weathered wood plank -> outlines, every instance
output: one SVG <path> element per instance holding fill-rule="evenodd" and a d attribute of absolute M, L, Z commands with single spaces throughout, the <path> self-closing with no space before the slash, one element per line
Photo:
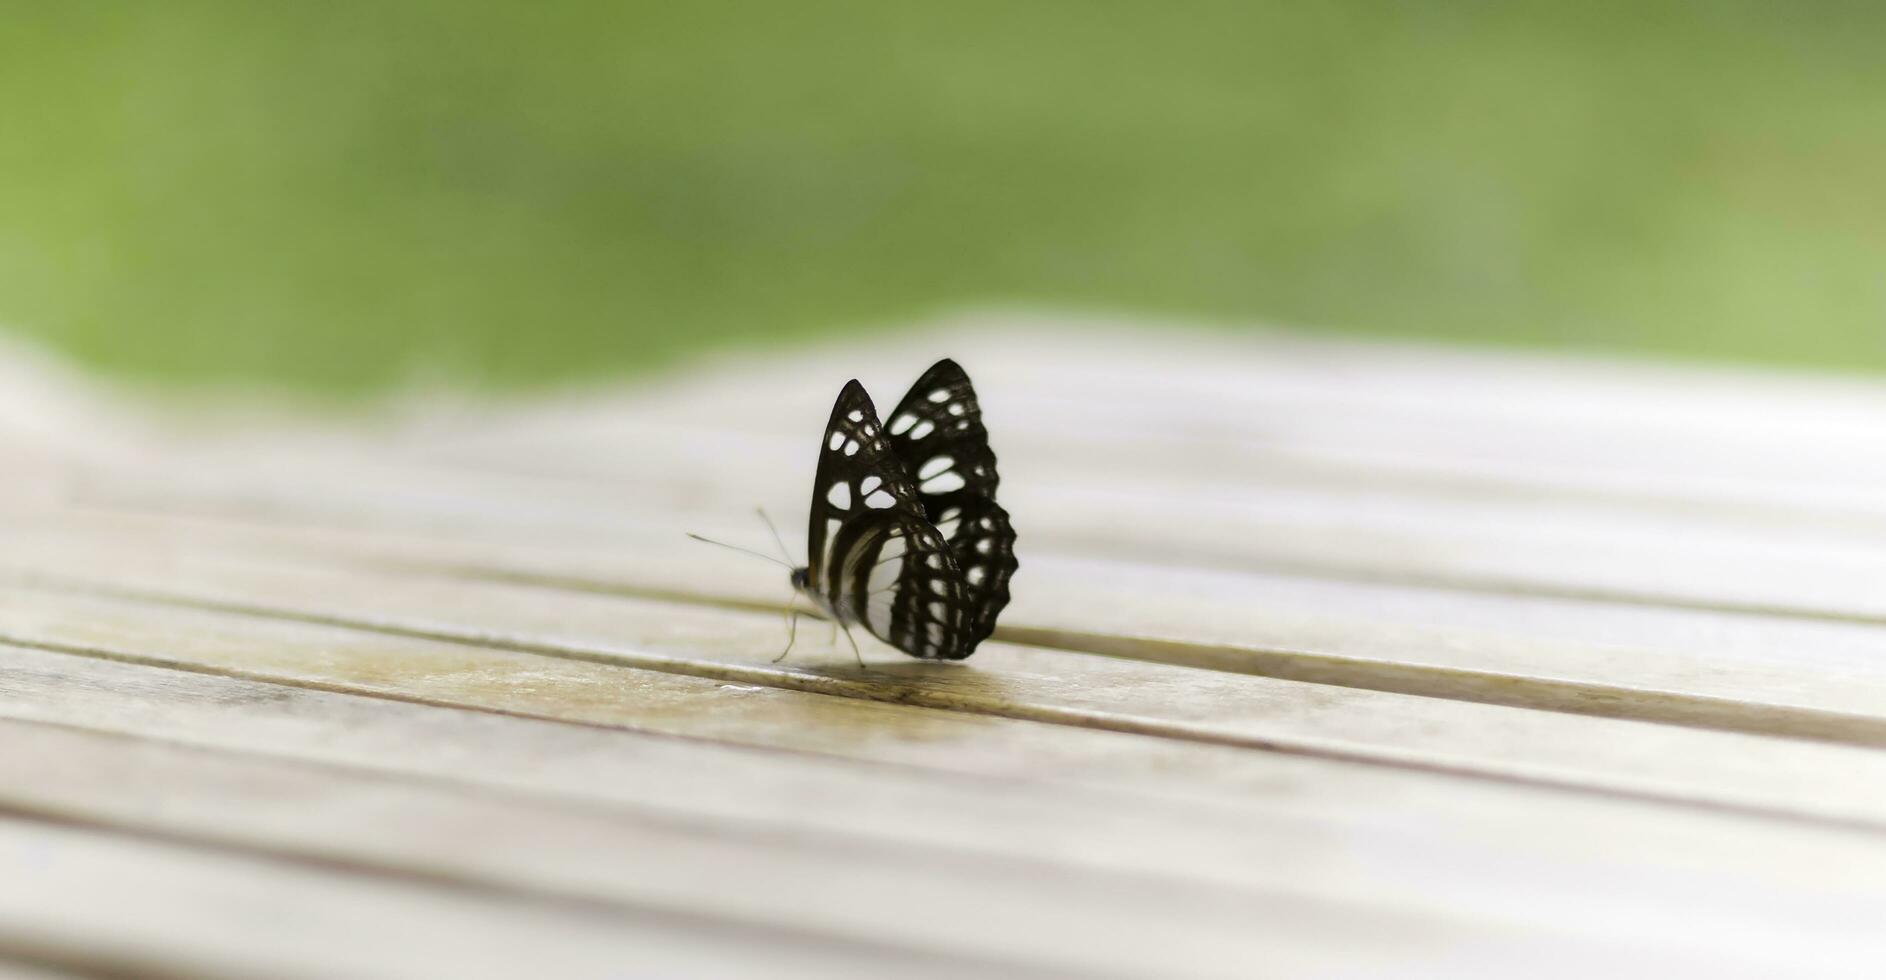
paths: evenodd
<path fill-rule="evenodd" d="M 42 966 L 89 975 L 155 977 L 511 977 L 544 974 L 575 977 L 776 976 L 874 976 L 891 965 L 942 976 L 970 976 L 970 970 L 770 935 L 708 928 L 671 915 L 629 915 L 367 875 L 346 869 L 225 852 L 0 815 L 0 865 L 8 870 L 0 895 L 0 949 Z"/>
<path fill-rule="evenodd" d="M 208 645 L 172 629 L 188 660 L 224 669 L 298 672 L 307 679 L 341 680 L 421 698 L 513 699 L 514 709 L 589 721 L 633 718 L 635 706 L 608 703 L 598 690 L 624 679 L 613 666 L 649 668 L 635 683 L 655 684 L 659 673 L 1000 716 L 1403 766 L 1872 825 L 1886 819 L 1886 756 L 1850 748 L 1411 697 L 997 645 L 980 652 L 974 667 L 881 661 L 864 675 L 849 665 L 849 651 L 826 653 L 823 666 L 769 663 L 779 649 L 780 623 L 771 616 L 702 609 L 696 606 L 418 576 L 157 562 L 126 552 L 107 562 L 79 555 L 86 568 L 112 567 L 127 587 L 186 599 L 437 638 L 506 646 L 510 650 L 452 649 L 422 672 L 412 660 L 390 671 L 385 657 L 295 645 L 285 636 L 270 644 Z M 14 592 L 0 606 L 0 638 L 145 654 L 169 611 L 146 603 L 114 608 L 103 600 Z M 716 690 L 701 690 L 694 711 L 726 711 Z M 519 670 L 531 681 L 528 691 L 515 691 Z"/>
<path fill-rule="evenodd" d="M 1361 345 L 1283 337 L 1238 339 L 1190 334 L 1154 339 L 1139 331 L 1039 334 L 966 333 L 927 336 L 923 342 L 734 363 L 650 390 L 598 394 L 479 417 L 475 424 L 429 430 L 401 448 L 542 473 L 612 465 L 626 449 L 677 434 L 711 446 L 739 432 L 763 438 L 733 441 L 728 448 L 742 456 L 769 436 L 802 442 L 847 370 L 890 398 L 935 350 L 949 350 L 973 366 L 1001 444 L 1025 457 L 1052 457 L 1051 476 L 1087 473 L 1114 477 L 1167 468 L 1216 486 L 1232 481 L 1342 488 L 1360 486 L 1481 501 L 1580 500 L 1673 517 L 1712 511 L 1742 524 L 1885 530 L 1879 493 L 1886 473 L 1874 450 L 1886 425 L 1886 398 L 1876 384 L 1834 379 Z"/>
<path fill-rule="evenodd" d="M 1667 512 L 1639 514 L 1553 500 L 1435 499 L 1393 488 L 1305 488 L 1262 483 L 1228 485 L 1191 476 L 1153 477 L 1124 465 L 1135 456 L 1128 446 L 1113 453 L 1115 473 L 1069 478 L 1061 458 L 1004 453 L 1004 498 L 1038 553 L 1384 581 L 1504 595 L 1542 595 L 1873 622 L 1886 621 L 1886 600 L 1869 584 L 1886 576 L 1879 535 L 1857 537 L 1849 527 L 1751 526 L 1741 520 Z M 173 508 L 365 527 L 429 527 L 498 538 L 570 539 L 637 526 L 653 516 L 710 526 L 745 516 L 756 501 L 787 515 L 803 509 L 813 455 L 799 440 L 776 440 L 771 452 L 731 451 L 724 441 L 695 432 L 664 443 L 627 442 L 593 454 L 583 466 L 609 478 L 589 483 L 361 459 L 283 461 L 273 469 L 250 459 L 237 480 L 222 476 L 236 461 L 189 462 L 186 473 L 130 472 L 97 476 L 85 499 L 120 508 Z"/>
<path fill-rule="evenodd" d="M 1886 739 L 1886 686 L 1879 674 L 1881 634 L 1841 620 L 1877 620 L 1886 561 L 1877 547 L 1777 532 L 1726 545 L 1705 528 L 1671 539 L 1668 515 L 1588 534 L 1537 539 L 1538 513 L 1480 502 L 1416 515 L 1415 534 L 1445 538 L 1443 558 L 1433 560 L 1431 542 L 1407 539 L 1406 529 L 1347 526 L 1383 511 L 1383 496 L 1295 494 L 1283 517 L 1255 525 L 1236 517 L 1174 524 L 1146 512 L 1077 511 L 1050 482 L 1029 538 L 1031 561 L 1006 636 L 1122 655 L 1409 693 L 1877 745 Z M 224 487 L 208 499 L 230 504 L 230 493 L 283 519 L 387 529 L 432 526 L 456 541 L 393 550 L 494 574 L 532 574 L 634 589 L 693 578 L 704 596 L 756 601 L 763 589 L 712 586 L 730 577 L 680 558 L 653 563 L 639 556 L 673 551 L 672 532 L 683 526 L 714 530 L 745 507 L 727 495 L 692 523 L 671 514 L 696 486 L 777 487 L 777 474 L 810 467 L 801 440 L 769 437 L 729 446 L 697 429 L 649 446 L 645 430 L 627 442 L 566 445 L 555 456 L 629 476 L 654 472 L 656 479 L 596 485 L 430 471 L 399 462 L 355 463 L 336 477 L 299 458 L 278 486 Z M 1133 549 L 1203 548 L 1242 570 L 1201 573 L 1199 552 L 1166 555 L 1156 574 L 1108 560 L 1069 558 L 1104 537 L 1107 551 L 1137 526 L 1148 529 Z M 1653 608 L 1659 601 L 1801 616 L 1731 615 Z M 1308 596 L 1343 600 L 1310 623 L 1300 619 Z M 485 558 L 464 562 L 464 538 L 495 541 Z M 1406 612 L 1387 622 L 1373 612 L 1387 596 Z M 1509 575 L 1515 562 L 1545 570 L 1547 581 Z M 1460 536 L 1478 541 L 1464 559 L 1454 553 Z M 1146 496 L 1147 506 L 1169 509 L 1175 497 Z M 1057 470 L 1080 453 L 1055 455 Z M 1489 527 L 1482 511 L 1507 514 Z"/>
<path fill-rule="evenodd" d="M 1063 650 L 993 644 L 967 668 L 885 662 L 860 675 L 838 651 L 775 666 L 777 577 L 688 550 L 677 531 L 741 529 L 753 501 L 795 513 L 811 470 L 810 438 L 837 383 L 825 366 L 726 371 L 637 393 L 367 435 L 271 425 L 207 438 L 128 427 L 66 460 L 26 439 L 32 476 L 3 491 L 0 637 L 37 645 L 0 666 L 0 810 L 90 827 L 84 847 L 134 845 L 139 869 L 186 859 L 286 872 L 325 936 L 344 932 L 340 890 L 423 891 L 436 936 L 481 920 L 454 902 L 556 909 L 551 926 L 511 919 L 513 940 L 560 945 L 580 968 L 610 954 L 591 921 L 667 922 L 733 941 L 677 960 L 749 971 L 765 931 L 817 937 L 802 965 L 862 971 L 882 941 L 948 971 L 952 937 L 900 916 L 897 902 L 968 908 L 963 955 L 1045 968 L 1173 972 L 1156 951 L 1196 950 L 1201 973 L 1248 973 L 1254 937 L 1275 969 L 1513 973 L 1521 949 L 1572 972 L 1638 968 L 1620 949 L 1672 957 L 1664 971 L 1848 972 L 1873 958 L 1886 783 L 1886 745 L 1886 497 L 1886 395 L 1878 389 L 1290 342 L 1103 345 L 1039 336 L 965 339 L 1009 477 L 1003 492 L 1029 542 L 1003 636 Z M 140 933 L 127 953 L 176 971 L 254 972 L 284 954 L 204 935 L 222 880 L 200 871 L 169 945 Z M 112 918 L 77 901 L 94 875 L 36 917 L 0 888 L 0 961 L 59 965 Z M 849 358 L 887 401 L 927 358 L 906 345 Z M 1852 743 L 1829 745 L 1579 716 L 1598 715 Z M 517 850 L 453 846 L 541 833 Z M 0 834 L 61 832 L 12 819 Z"/>
<path fill-rule="evenodd" d="M 1834 962 L 1871 942 L 1870 924 L 1851 915 L 1886 898 L 1886 855 L 1849 835 L 1571 798 L 1547 804 L 1535 790 L 1483 787 L 1315 764 L 1311 805 L 1300 790 L 1273 800 L 1276 778 L 1234 810 L 1074 788 L 1043 768 L 1028 783 L 1004 783 L 576 728 L 10 649 L 0 712 L 218 747 L 218 754 L 57 729 L 0 722 L 0 806 L 82 814 L 84 819 L 445 877 L 491 878 L 507 887 L 817 926 L 921 946 L 945 939 L 906 919 L 909 906 L 956 907 L 928 893 L 952 885 L 976 894 L 939 951 L 1140 967 L 1132 972 L 1185 973 L 1157 924 L 1176 911 L 1208 936 L 1183 938 L 1202 970 L 1260 955 L 1271 963 L 1335 964 L 1364 922 L 1392 938 L 1410 921 L 1424 940 L 1394 953 L 1403 967 L 1424 964 L 1428 940 L 1452 934 L 1494 944 L 1516 929 L 1547 945 L 1577 936 L 1586 955 L 1614 945 L 1683 958 L 1695 930 L 1743 922 L 1711 955 L 1785 965 L 1809 956 Z M 1084 939 L 1115 907 L 1151 924 L 1123 925 L 1119 943 Z M 1121 735 L 1068 733 L 1098 758 Z M 253 753 L 323 763 L 318 772 L 248 759 Z M 1832 865 L 1840 872 L 1802 889 L 1797 868 Z M 741 893 L 723 895 L 729 876 L 706 871 L 735 862 Z M 1003 910 L 1005 900 L 1059 910 L 1053 915 Z M 1377 855 L 1368 863 L 1332 859 L 1361 850 Z M 472 785 L 513 791 L 466 795 Z M 471 840 L 510 840 L 494 850 Z"/>
<path fill-rule="evenodd" d="M 1832 478 L 1886 480 L 1886 469 L 1869 454 L 1886 419 L 1886 392 L 1867 379 L 1403 346 L 1276 333 L 1152 332 L 1139 325 L 999 317 L 975 318 L 907 340 L 889 339 L 788 355 L 722 359 L 680 378 L 636 389 L 583 392 L 482 414 L 451 434 L 468 448 L 510 452 L 548 438 L 609 440 L 625 416 L 732 431 L 799 433 L 798 407 L 821 417 L 832 390 L 853 374 L 888 401 L 940 350 L 969 366 L 1007 436 L 1031 428 L 1095 432 L 1146 442 L 1222 438 L 1406 456 L 1414 449 L 1427 459 L 1547 464 L 1557 473 L 1608 471 L 1797 481 L 1803 487 Z"/>
<path fill-rule="evenodd" d="M 1000 636 L 1069 649 L 1394 692 L 1873 745 L 1886 741 L 1886 631 L 1861 625 L 1632 607 L 1539 597 L 1521 599 L 1364 583 L 1178 569 L 1032 556 Z M 313 563 L 360 562 L 759 606 L 782 601 L 771 569 L 682 542 L 678 526 L 617 536 L 620 547 L 594 541 L 499 545 L 387 532 L 329 532 L 123 516 L 73 518 L 57 515 L 35 517 L 12 534 L 16 560 L 65 561 L 88 535 L 172 550 L 181 535 L 233 554 L 306 555 Z"/>
<path fill-rule="evenodd" d="M 997 862 L 952 849 L 916 846 L 887 847 L 828 833 L 791 835 L 619 807 L 604 812 L 418 781 L 40 726 L 0 722 L 0 736 L 13 750 L 0 757 L 1 791 L 17 811 L 80 819 L 88 825 L 420 879 L 457 888 L 590 903 L 631 916 L 649 909 L 715 922 L 757 924 L 783 937 L 798 936 L 963 967 L 1108 975 L 1238 976 L 1258 957 L 1294 972 L 1316 965 L 1378 970 L 1441 944 L 1518 950 L 1521 940 L 1574 948 L 1593 946 L 1591 936 L 1573 944 L 1540 928 L 1519 931 L 1487 918 L 1463 921 L 1438 909 L 1392 910 L 1353 901 L 1330 903 L 1302 890 L 1284 896 L 1165 874 L 1108 873 L 1014 855 Z M 1358 930 L 1374 937 L 1365 948 L 1350 942 Z"/>
<path fill-rule="evenodd" d="M 0 980 L 69 980 L 74 974 L 58 965 L 55 957 L 50 957 L 54 962 L 42 962 L 40 954 L 24 949 L 0 952 L 0 957 L 19 957 L 12 961 L 0 960 Z"/>

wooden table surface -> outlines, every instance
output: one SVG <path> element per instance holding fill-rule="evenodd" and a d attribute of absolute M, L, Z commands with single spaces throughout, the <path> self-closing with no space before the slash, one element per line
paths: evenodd
<path fill-rule="evenodd" d="M 721 358 L 651 382 L 492 403 L 419 396 L 362 417 L 155 401 L 64 382 L 36 362 L 0 364 L 0 789 L 0 974 L 211 977 L 1266 976 L 1878 976 L 1886 940 L 1886 383 L 1699 369 L 991 316 L 950 321 L 861 346 Z M 884 406 L 938 355 L 956 356 L 977 380 L 1019 537 L 1015 597 L 994 640 L 963 664 L 922 663 L 867 641 L 865 670 L 815 622 L 783 663 L 787 579 L 781 568 L 685 540 L 687 530 L 770 550 L 755 504 L 800 538 L 821 423 L 840 384 L 856 374 Z"/>

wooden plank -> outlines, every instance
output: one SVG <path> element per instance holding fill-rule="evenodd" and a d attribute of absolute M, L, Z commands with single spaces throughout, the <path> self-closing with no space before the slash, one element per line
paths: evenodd
<path fill-rule="evenodd" d="M 970 954 L 1023 953 L 1173 975 L 1190 971 L 1169 950 L 1190 949 L 1203 973 L 1241 974 L 1252 956 L 1327 966 L 1342 959 L 1354 933 L 1422 936 L 1412 947 L 1387 950 L 1401 969 L 1425 965 L 1432 941 L 1451 935 L 1497 946 L 1520 929 L 1531 955 L 1576 936 L 1580 958 L 1611 948 L 1683 959 L 1694 931 L 1747 920 L 1712 956 L 1798 964 L 1802 955 L 1834 963 L 1871 942 L 1870 917 L 1886 875 L 1878 847 L 1848 835 L 1573 799 L 1544 804 L 1534 791 L 1439 784 L 1429 777 L 1316 767 L 1324 804 L 1273 798 L 1276 778 L 1235 811 L 1069 788 L 1045 770 L 1028 783 L 1000 783 L 575 728 L 9 649 L 0 711 L 218 746 L 218 754 L 66 730 L 0 722 L 0 801 L 16 809 L 80 813 L 87 820 L 402 870 L 613 901 L 823 925 Z M 934 907 L 955 873 L 976 896 L 945 938 L 907 921 L 910 906 Z M 1119 944 L 1090 938 L 1116 906 L 1134 911 Z M 1162 920 L 1178 911 L 1201 936 L 1162 937 Z M 243 758 L 252 753 L 324 763 L 320 772 Z M 1101 751 L 1124 736 L 1075 731 L 1070 739 Z M 1803 888 L 1800 867 L 1841 868 Z M 984 749 L 992 755 L 1020 723 L 1008 723 Z M 778 872 L 800 852 L 812 870 Z M 1057 914 L 1005 910 L 1008 900 Z M 510 791 L 468 795 L 471 784 Z"/>
<path fill-rule="evenodd" d="M 1387 449 L 1419 448 L 1445 458 L 1450 443 L 1482 457 L 1489 448 L 1511 449 L 1510 455 L 1618 468 L 1694 472 L 1709 458 L 1736 475 L 1779 476 L 1762 468 L 1779 456 L 1827 461 L 1831 474 L 1886 474 L 1866 453 L 1886 418 L 1886 393 L 1868 379 L 1465 350 L 1244 331 L 1234 334 L 1061 319 L 973 318 L 941 329 L 791 354 L 718 358 L 677 379 L 663 379 L 631 389 L 581 391 L 470 415 L 459 435 L 473 445 L 521 445 L 537 435 L 599 433 L 626 414 L 641 414 L 677 424 L 701 419 L 723 429 L 761 430 L 772 424 L 798 431 L 779 417 L 801 404 L 814 405 L 854 374 L 888 402 L 940 351 L 961 359 L 1012 430 L 1019 423 L 1177 436 L 1246 434 L 1295 438 L 1320 448 L 1341 447 L 1376 432 Z M 1196 420 L 1199 408 L 1212 411 L 1208 426 Z M 1176 417 L 1192 420 L 1180 429 L 1163 425 Z"/>
<path fill-rule="evenodd" d="M 1017 461 L 1027 473 L 1029 460 L 1052 459 L 1034 475 L 1060 485 L 1147 486 L 1149 473 L 1186 481 L 1183 486 L 1222 493 L 1264 489 L 1353 497 L 1390 491 L 1423 499 L 1500 509 L 1541 505 L 1682 521 L 1705 520 L 1717 525 L 1880 537 L 1886 534 L 1886 505 L 1875 486 L 1749 477 L 1700 477 L 1684 471 L 1619 472 L 1570 464 L 1530 465 L 1513 461 L 1492 446 L 1451 459 L 1407 438 L 1376 449 L 1357 449 L 1255 436 L 1227 437 L 1209 432 L 1123 432 L 1116 426 L 1043 425 L 1041 407 L 1020 406 L 1023 425 L 999 433 L 1004 459 Z M 547 422 L 539 429 L 498 441 L 483 433 L 443 433 L 435 441 L 400 445 L 396 458 L 526 478 L 579 478 L 624 483 L 695 469 L 718 470 L 731 458 L 779 473 L 778 467 L 804 465 L 803 432 L 734 424 L 707 426 L 697 419 L 652 418 L 624 405 L 606 428 L 584 418 L 575 433 Z M 675 470 L 633 466 L 633 461 L 650 452 L 677 465 Z"/>
<path fill-rule="evenodd" d="M 1059 648 L 1402 693 L 1872 745 L 1886 744 L 1886 666 L 1878 627 L 1635 607 L 1545 597 L 1517 598 L 1286 576 L 1143 567 L 1132 564 L 1032 556 L 999 636 Z M 772 569 L 680 541 L 679 525 L 630 534 L 597 532 L 584 542 L 493 544 L 388 532 L 330 532 L 119 516 L 86 518 L 94 530 L 56 515 L 36 517 L 12 535 L 16 556 L 68 554 L 87 533 L 167 549 L 180 533 L 232 552 L 306 555 L 318 562 L 368 562 L 502 579 L 762 606 L 781 601 Z"/>
<path fill-rule="evenodd" d="M 28 962 L 24 959 L 8 962 L 0 958 L 0 980 L 69 980 L 74 974 L 62 969 L 55 963 Z M 9 953 L 0 950 L 0 957 L 11 955 L 37 960 L 38 956 L 31 956 L 25 950 Z"/>
<path fill-rule="evenodd" d="M 995 645 L 978 654 L 974 667 L 881 661 L 863 675 L 849 665 L 849 653 L 829 652 L 823 666 L 769 663 L 779 650 L 779 620 L 766 616 L 650 601 L 404 575 L 283 570 L 260 566 L 155 563 L 141 550 L 102 560 L 97 555 L 69 555 L 84 568 L 113 568 L 127 587 L 180 599 L 422 636 L 504 646 L 527 655 L 454 648 L 447 660 L 420 674 L 388 671 L 378 655 L 345 657 L 284 642 L 219 649 L 191 647 L 193 660 L 219 656 L 218 668 L 340 672 L 377 688 L 417 697 L 483 698 L 516 696 L 489 674 L 504 664 L 528 663 L 533 711 L 586 720 L 618 720 L 634 709 L 598 701 L 612 666 L 633 666 L 727 682 L 1219 743 L 1879 826 L 1886 817 L 1886 756 L 1850 748 L 1444 701 Z M 0 608 L 0 637 L 144 654 L 164 611 L 146 604 L 114 610 L 48 594 L 14 592 Z M 715 711 L 724 699 L 704 689 L 695 711 Z"/>
<path fill-rule="evenodd" d="M 496 895 L 471 893 L 287 860 L 209 850 L 0 815 L 0 865 L 8 870 L 0 892 L 0 948 L 19 961 L 83 975 L 155 977 L 512 977 L 542 973 L 573 977 L 774 976 L 874 976 L 891 961 L 780 936 L 713 930 L 674 916 L 631 916 Z M 969 971 L 899 957 L 897 966 L 942 976 L 965 976 Z"/>
<path fill-rule="evenodd" d="M 1237 976 L 1257 957 L 1294 971 L 1320 964 L 1379 970 L 1439 943 L 1518 950 L 1521 939 L 1574 949 L 1591 945 L 1451 917 L 1432 909 L 1416 915 L 1350 902 L 1333 905 L 1301 892 L 1280 896 L 1166 875 L 1105 873 L 1039 860 L 992 861 L 949 849 L 880 846 L 836 835 L 792 835 L 616 808 L 607 813 L 413 780 L 192 749 L 36 725 L 0 722 L 0 738 L 15 749 L 0 757 L 0 773 L 16 812 L 75 817 L 87 825 L 413 878 L 458 888 L 578 902 L 632 916 L 653 909 L 678 917 L 762 926 L 766 933 L 807 939 L 965 969 L 1110 975 Z M 1377 938 L 1363 950 L 1349 942 L 1358 929 Z"/>
<path fill-rule="evenodd" d="M 1869 584 L 1886 574 L 1880 549 L 1846 525 L 1761 527 L 1738 518 L 1662 510 L 1641 514 L 1563 500 L 1440 499 L 1394 487 L 1299 487 L 1200 480 L 1196 473 L 1154 478 L 1120 464 L 1139 457 L 1131 446 L 1114 450 L 1112 472 L 1068 476 L 1063 443 L 1051 457 L 1006 451 L 1004 499 L 1040 553 L 1115 558 L 1413 584 L 1498 594 L 1546 595 L 1863 621 L 1886 619 L 1886 603 Z M 390 460 L 282 460 L 273 468 L 249 458 L 234 480 L 223 478 L 235 461 L 191 461 L 186 472 L 105 475 L 95 478 L 86 499 L 111 507 L 268 516 L 276 520 L 323 520 L 345 526 L 454 528 L 484 536 L 574 538 L 629 526 L 653 513 L 699 525 L 744 516 L 757 501 L 787 515 L 802 509 L 813 455 L 800 440 L 776 439 L 765 453 L 697 432 L 594 451 L 580 467 L 605 479 L 593 483 L 420 467 Z"/>
<path fill-rule="evenodd" d="M 380 437 L 267 429 L 213 439 L 136 438 L 3 501 L 13 588 L 0 593 L 0 635 L 43 648 L 16 651 L 32 694 L 0 707 L 0 733 L 23 750 L 0 765 L 0 807 L 141 836 L 138 844 L 287 863 L 345 862 L 354 876 L 596 904 L 614 915 L 678 914 L 716 929 L 810 924 L 855 947 L 870 935 L 941 954 L 949 944 L 892 914 L 898 897 L 929 907 L 975 906 L 973 949 L 1004 963 L 1153 972 L 1165 962 L 1137 947 L 1199 950 L 1218 973 L 1248 973 L 1248 921 L 1273 922 L 1287 972 L 1416 964 L 1438 973 L 1512 971 L 1521 948 L 1589 974 L 1632 946 L 1675 957 L 1664 972 L 1701 972 L 1686 937 L 1732 935 L 1712 954 L 1750 972 L 1843 971 L 1869 959 L 1886 801 L 1886 757 L 1854 748 L 1520 710 L 1516 706 L 1886 745 L 1886 680 L 1879 662 L 1886 470 L 1871 454 L 1886 408 L 1876 389 L 1767 386 L 1754 398 L 1692 378 L 1672 400 L 1665 375 L 1502 366 L 1465 358 L 1280 344 L 1068 353 L 1050 378 L 1029 378 L 1055 340 L 993 341 L 993 371 L 976 370 L 993 416 L 1023 420 L 1001 444 L 1010 501 L 1032 547 L 1003 635 L 1080 653 L 992 645 L 967 668 L 903 663 L 855 672 L 842 652 L 775 667 L 769 579 L 734 583 L 717 557 L 682 555 L 678 527 L 715 531 L 754 499 L 799 501 L 811 462 L 804 444 L 830 394 L 814 369 L 742 387 L 740 372 L 620 400 Z M 234 691 L 272 706 L 292 701 L 332 733 L 355 701 L 402 713 L 372 730 L 387 745 L 419 714 L 582 734 L 633 790 L 577 788 L 578 768 L 538 781 L 519 753 L 492 775 L 438 747 L 463 735 L 458 722 L 419 725 L 440 738 L 377 760 L 361 740 L 313 750 L 258 719 L 203 706 Z M 872 798 L 877 774 L 900 773 L 891 801 L 820 828 L 843 805 L 803 806 L 782 774 L 752 790 L 647 788 L 719 767 L 771 770 L 748 756 L 759 745 L 794 747 L 798 774 L 842 800 Z M 511 839 L 547 827 L 552 838 L 515 854 L 459 856 L 453 835 Z M 813 855 L 846 854 L 809 915 L 793 882 L 823 873 Z M 905 377 L 905 350 L 861 356 L 864 371 Z M 646 749 L 657 733 L 702 739 L 689 759 Z M 1039 907 L 1067 914 L 1027 937 L 1010 936 Z M 918 834 L 939 812 L 963 817 L 953 837 Z M 1477 950 L 1462 960 L 1423 947 L 1452 937 Z M 114 516 L 47 506 L 67 491 Z M 1356 929 L 1388 937 L 1356 953 L 1341 946 Z M 983 901 L 973 867 L 1017 904 Z M 1066 834 L 1090 806 L 1114 819 Z M 716 893 L 745 874 L 760 886 L 733 898 Z M 1134 899 L 1117 885 L 1158 882 Z M 1020 827 L 1010 846 L 980 841 Z"/>
<path fill-rule="evenodd" d="M 1362 463 L 1462 480 L 1485 491 L 1507 484 L 1615 498 L 1722 495 L 1721 503 L 1829 506 L 1842 499 L 1878 515 L 1877 491 L 1886 475 L 1873 450 L 1886 426 L 1886 398 L 1877 384 L 1818 376 L 1694 369 L 1345 343 L 1286 336 L 1228 338 L 1223 335 L 1149 338 L 1143 330 L 1070 334 L 1065 324 L 1040 334 L 973 332 L 932 335 L 915 344 L 846 345 L 845 351 L 728 362 L 678 381 L 630 390 L 601 391 L 478 416 L 461 426 L 429 427 L 406 451 L 450 451 L 464 458 L 574 463 L 607 459 L 627 441 L 639 442 L 634 419 L 668 429 L 797 436 L 820 421 L 831 391 L 851 372 L 889 399 L 937 350 L 948 350 L 973 368 L 1003 443 L 1041 434 L 1059 440 L 1056 464 L 1080 466 L 1094 448 L 1118 460 L 1122 446 L 1181 464 L 1210 461 L 1213 476 L 1240 472 L 1253 457 L 1312 464 Z"/>
<path fill-rule="evenodd" d="M 1483 496 L 1504 486 L 1523 497 L 1547 494 L 1624 502 L 1636 495 L 1670 518 L 1674 506 L 1724 506 L 1744 522 L 1780 505 L 1792 520 L 1846 510 L 1881 530 L 1878 488 L 1886 476 L 1871 450 L 1886 427 L 1886 400 L 1874 385 L 1734 372 L 1683 370 L 1335 343 L 1280 336 L 1239 340 L 1191 335 L 1177 344 L 1135 331 L 1109 333 L 1103 343 L 1051 330 L 1037 337 L 973 331 L 927 336 L 921 344 L 847 345 L 842 360 L 817 352 L 798 358 L 769 357 L 634 390 L 482 410 L 420 411 L 423 422 L 392 431 L 384 441 L 400 454 L 477 460 L 545 471 L 605 464 L 653 441 L 683 437 L 705 448 L 726 444 L 743 460 L 755 442 L 792 446 L 795 466 L 839 381 L 834 363 L 867 376 L 881 393 L 899 390 L 917 364 L 940 348 L 959 352 L 974 364 L 1004 443 L 1022 447 L 1017 463 L 1051 452 L 1054 476 L 1080 470 L 1128 477 L 1147 470 L 1209 463 L 1212 483 L 1244 473 L 1266 483 L 1293 483 L 1292 458 L 1312 483 L 1335 467 L 1349 484 L 1456 490 Z M 236 445 L 246 459 L 334 450 L 359 456 L 368 440 L 294 432 L 275 416 Z M 195 447 L 145 431 L 139 440 L 149 452 L 118 452 L 119 457 L 155 460 Z"/>

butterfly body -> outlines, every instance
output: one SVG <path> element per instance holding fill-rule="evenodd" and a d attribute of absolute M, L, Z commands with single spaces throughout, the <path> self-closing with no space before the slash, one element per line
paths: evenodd
<path fill-rule="evenodd" d="M 960 367 L 946 358 L 924 373 L 884 425 L 862 386 L 854 379 L 840 392 L 821 444 L 808 530 L 808 565 L 792 571 L 792 586 L 838 623 L 862 625 L 877 638 L 921 659 L 964 659 L 989 635 L 1009 597 L 1007 584 L 1017 566 L 1013 553 L 1014 533 L 1005 510 L 993 501 L 998 478 L 973 389 Z"/>

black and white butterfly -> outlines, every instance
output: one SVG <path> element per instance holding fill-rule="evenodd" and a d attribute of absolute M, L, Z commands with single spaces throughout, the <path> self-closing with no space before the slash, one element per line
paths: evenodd
<path fill-rule="evenodd" d="M 977 398 L 968 376 L 953 360 L 942 359 L 925 372 L 883 423 L 857 380 L 848 382 L 839 395 L 822 439 L 809 518 L 807 566 L 792 570 L 792 585 L 840 625 L 860 624 L 879 639 L 917 658 L 955 660 L 969 657 L 990 634 L 1010 597 L 1008 584 L 1018 566 L 1013 549 L 1015 534 L 1006 511 L 994 500 L 999 480 Z"/>

